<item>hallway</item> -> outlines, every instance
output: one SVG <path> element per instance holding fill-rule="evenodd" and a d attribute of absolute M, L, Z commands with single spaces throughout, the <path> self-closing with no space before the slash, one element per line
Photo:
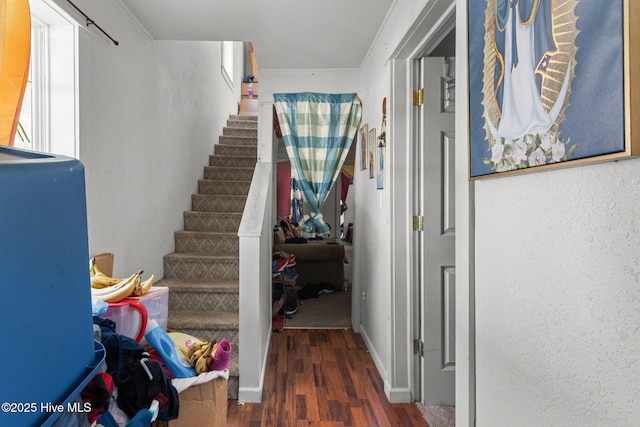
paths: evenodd
<path fill-rule="evenodd" d="M 286 330 L 272 335 L 261 403 L 240 405 L 235 401 L 228 401 L 228 426 L 246 427 L 271 426 L 381 426 L 427 426 L 415 404 L 390 404 L 384 393 L 383 383 L 360 335 L 349 329 L 335 330 Z"/>

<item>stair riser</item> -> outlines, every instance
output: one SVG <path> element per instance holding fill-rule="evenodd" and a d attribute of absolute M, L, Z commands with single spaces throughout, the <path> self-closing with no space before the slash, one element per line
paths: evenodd
<path fill-rule="evenodd" d="M 257 146 L 257 138 L 244 137 L 232 136 L 228 136 L 221 135 L 219 138 L 219 143 L 223 145 L 231 145 L 252 146 Z"/>
<path fill-rule="evenodd" d="M 204 179 L 209 180 L 239 181 L 251 181 L 254 173 L 254 168 L 226 168 L 206 166 L 204 169 Z"/>
<path fill-rule="evenodd" d="M 236 232 L 238 231 L 241 219 L 241 214 L 237 213 L 206 213 L 189 211 L 184 213 L 184 229 L 187 231 L 223 232 Z"/>
<path fill-rule="evenodd" d="M 241 182 L 231 181 L 223 182 L 225 181 L 216 181 L 200 180 L 198 183 L 198 194 L 223 195 L 247 195 L 250 188 L 250 182 L 246 181 Z"/>
<path fill-rule="evenodd" d="M 207 235 L 200 236 L 186 235 L 183 233 L 175 233 L 175 251 L 186 253 L 190 252 L 203 253 L 213 253 L 239 256 L 239 241 L 237 236 L 232 235 L 231 237 L 223 236 L 216 236 L 212 237 Z"/>
<path fill-rule="evenodd" d="M 230 374 L 228 381 L 228 400 L 238 400 L 239 392 L 239 376 L 231 376 Z"/>
<path fill-rule="evenodd" d="M 257 127 L 258 122 L 257 121 L 249 120 L 228 120 L 227 123 L 227 127 L 234 128 L 255 129 L 259 128 Z"/>
<path fill-rule="evenodd" d="M 257 146 L 228 145 L 224 145 L 216 144 L 214 147 L 214 154 L 224 156 L 242 156 L 253 157 L 257 159 Z"/>
<path fill-rule="evenodd" d="M 235 167 L 255 167 L 257 161 L 257 157 L 237 157 L 217 155 L 212 155 L 209 159 L 209 166 L 220 167 L 230 166 L 231 165 Z"/>
<path fill-rule="evenodd" d="M 251 122 L 255 122 L 257 125 L 258 120 L 258 116 L 251 116 L 235 114 L 234 115 L 230 115 L 229 121 L 236 121 L 244 122 L 246 121 Z"/>
<path fill-rule="evenodd" d="M 195 290 L 190 291 L 184 290 L 180 292 L 169 293 L 169 306 L 170 310 L 182 310 L 218 312 L 239 311 L 239 295 L 237 291 L 233 292 L 218 292 L 214 293 Z"/>
<path fill-rule="evenodd" d="M 209 212 L 242 212 L 246 201 L 246 197 L 240 196 L 225 196 L 201 194 L 192 195 L 192 211 Z"/>
<path fill-rule="evenodd" d="M 223 260 L 211 262 L 176 260 L 166 256 L 163 261 L 164 273 L 164 277 L 169 278 L 196 279 L 208 280 L 227 279 L 238 280 L 238 272 L 239 264 L 237 259 L 233 260 Z"/>
<path fill-rule="evenodd" d="M 238 136 L 256 138 L 258 138 L 257 127 L 253 128 L 237 127 L 223 127 L 223 135 L 228 136 Z"/>

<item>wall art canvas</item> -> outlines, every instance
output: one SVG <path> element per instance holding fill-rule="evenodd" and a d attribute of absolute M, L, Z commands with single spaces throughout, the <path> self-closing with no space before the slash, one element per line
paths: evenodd
<path fill-rule="evenodd" d="M 636 154 L 629 133 L 632 110 L 629 98 L 629 87 L 625 85 L 625 64 L 637 41 L 630 43 L 628 19 L 630 12 L 637 23 L 638 5 L 629 6 L 631 0 L 468 0 L 469 43 L 469 175 L 470 179 L 600 161 Z"/>

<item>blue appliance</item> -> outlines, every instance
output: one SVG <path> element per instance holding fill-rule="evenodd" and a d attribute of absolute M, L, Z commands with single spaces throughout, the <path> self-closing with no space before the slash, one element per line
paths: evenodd
<path fill-rule="evenodd" d="M 104 347 L 93 339 L 92 313 L 88 264 L 89 260 L 84 168 L 81 162 L 75 159 L 0 146 L 0 402 L 3 406 L 0 412 L 0 426 L 51 426 L 64 411 L 83 409 L 69 406 L 98 369 L 104 359 Z"/>

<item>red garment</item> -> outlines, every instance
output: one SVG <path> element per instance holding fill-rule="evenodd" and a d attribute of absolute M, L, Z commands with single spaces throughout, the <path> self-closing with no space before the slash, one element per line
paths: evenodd
<path fill-rule="evenodd" d="M 341 202 L 342 200 L 341 209 L 341 214 L 345 212 L 348 208 L 346 204 L 346 200 L 351 180 L 346 174 L 342 173 L 341 174 Z"/>
<path fill-rule="evenodd" d="M 110 402 L 111 397 L 114 391 L 115 387 L 112 377 L 108 374 L 104 372 L 99 372 L 93 377 L 81 393 L 83 404 L 90 404 L 91 410 L 87 415 L 90 424 L 93 424 L 103 414 L 109 410 Z"/>

